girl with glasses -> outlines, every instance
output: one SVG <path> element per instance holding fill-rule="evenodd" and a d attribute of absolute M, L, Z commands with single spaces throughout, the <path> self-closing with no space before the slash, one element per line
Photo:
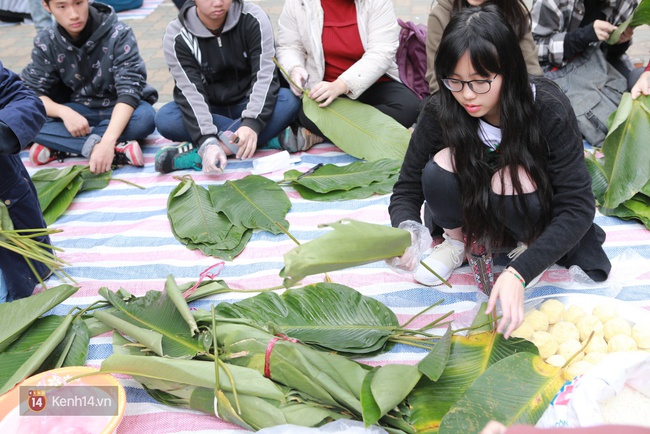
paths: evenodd
<path fill-rule="evenodd" d="M 423 109 L 412 137 L 389 207 L 392 224 L 411 231 L 413 243 L 403 256 L 389 261 L 393 267 L 414 270 L 416 280 L 425 285 L 436 285 L 442 282 L 419 265 L 420 256 L 430 245 L 429 230 L 419 222 L 423 202 L 437 225 L 444 228 L 444 242 L 436 246 L 424 262 L 446 280 L 462 263 L 466 253 L 482 253 L 479 261 L 476 254 L 467 255 L 480 288 L 490 295 L 488 311 L 494 311 L 498 300 L 503 314 L 497 329 L 508 337 L 524 320 L 524 289 L 547 268 L 556 263 L 566 267 L 577 265 L 594 281 L 604 281 L 612 267 L 601 245 L 605 234 L 594 222 L 595 202 L 583 154 L 583 147 L 574 112 L 562 91 L 549 79 L 528 76 L 520 47 L 512 29 L 495 5 L 468 8 L 453 17 L 443 35 L 435 62 L 435 71 L 441 91 L 431 97 Z M 519 247 L 509 254 L 509 263 L 495 281 L 491 268 L 491 252 L 509 251 L 516 243 Z"/>
<path fill-rule="evenodd" d="M 431 93 L 437 92 L 439 88 L 434 69 L 434 60 L 439 47 L 442 34 L 451 19 L 452 14 L 457 13 L 471 6 L 478 6 L 486 4 L 494 4 L 499 8 L 512 28 L 523 53 L 528 73 L 535 75 L 542 75 L 542 70 L 539 65 L 537 49 L 531 33 L 531 21 L 529 12 L 523 0 L 437 0 L 431 9 L 428 17 L 426 46 L 427 58 L 427 79 Z"/>

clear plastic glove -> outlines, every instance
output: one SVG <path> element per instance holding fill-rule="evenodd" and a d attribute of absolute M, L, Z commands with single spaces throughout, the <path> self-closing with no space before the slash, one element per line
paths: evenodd
<path fill-rule="evenodd" d="M 420 262 L 422 254 L 429 249 L 432 243 L 432 238 L 429 229 L 425 226 L 415 221 L 409 220 L 400 223 L 398 228 L 408 230 L 411 234 L 411 245 L 405 250 L 403 256 L 391 258 L 385 261 L 389 267 L 398 272 L 406 271 L 410 272 L 415 270 Z"/>
<path fill-rule="evenodd" d="M 227 164 L 227 156 L 216 139 L 207 139 L 199 149 L 199 157 L 201 155 L 203 172 L 208 173 L 212 173 L 217 172 L 220 168 L 222 172 Z"/>
<path fill-rule="evenodd" d="M 306 86 L 309 78 L 309 75 L 303 67 L 297 66 L 292 69 L 290 75 L 291 80 L 298 85 L 303 88 Z M 298 97 L 302 96 L 302 90 L 290 83 L 290 87 L 292 92 Z"/>

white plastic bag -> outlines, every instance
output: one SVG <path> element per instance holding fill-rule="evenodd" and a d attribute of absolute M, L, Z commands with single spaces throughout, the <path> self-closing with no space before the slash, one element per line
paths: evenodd
<path fill-rule="evenodd" d="M 586 373 L 565 384 L 553 400 L 536 425 L 541 428 L 560 427 L 583 427 L 605 424 L 599 403 L 620 393 L 626 385 L 650 398 L 650 354 L 643 352 L 619 352 L 610 354 Z"/>

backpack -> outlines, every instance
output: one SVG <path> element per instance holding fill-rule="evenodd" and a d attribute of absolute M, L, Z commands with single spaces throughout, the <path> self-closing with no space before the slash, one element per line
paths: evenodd
<path fill-rule="evenodd" d="M 569 99 L 577 118 L 579 128 L 585 140 L 595 147 L 601 147 L 608 132 L 607 124 L 609 116 L 618 108 L 622 95 L 627 89 L 627 79 L 614 68 L 606 59 L 602 51 L 597 46 L 591 46 L 579 57 L 571 61 L 563 67 L 546 72 L 545 76 L 559 85 Z"/>
<path fill-rule="evenodd" d="M 423 24 L 416 24 L 410 21 L 405 22 L 398 18 L 398 23 L 401 28 L 399 36 L 399 44 L 396 55 L 396 62 L 398 67 L 400 80 L 416 94 L 420 100 L 429 95 L 429 85 L 426 79 L 427 62 L 426 51 L 426 44 L 427 26 Z"/>

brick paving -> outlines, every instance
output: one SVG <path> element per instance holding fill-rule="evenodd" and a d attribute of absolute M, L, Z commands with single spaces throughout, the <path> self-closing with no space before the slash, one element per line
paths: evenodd
<path fill-rule="evenodd" d="M 161 103 L 172 100 L 173 81 L 166 66 L 161 48 L 161 42 L 166 26 L 177 14 L 177 9 L 170 0 L 165 1 L 144 19 L 132 19 L 123 21 L 133 28 L 137 38 L 141 54 L 147 66 L 148 76 L 148 82 L 158 89 Z M 27 24 L 0 27 L 0 59 L 6 67 L 18 73 L 26 66 L 29 61 L 34 36 L 36 32 L 34 26 Z M 393 0 L 397 16 L 403 19 L 426 24 L 428 13 L 432 0 Z M 628 52 L 632 59 L 645 65 L 650 58 L 650 27 L 643 26 L 636 29 L 633 43 Z M 246 0 L 256 2 L 268 13 L 275 28 L 283 6 L 283 0 Z M 526 0 L 529 6 L 532 0 Z"/>

